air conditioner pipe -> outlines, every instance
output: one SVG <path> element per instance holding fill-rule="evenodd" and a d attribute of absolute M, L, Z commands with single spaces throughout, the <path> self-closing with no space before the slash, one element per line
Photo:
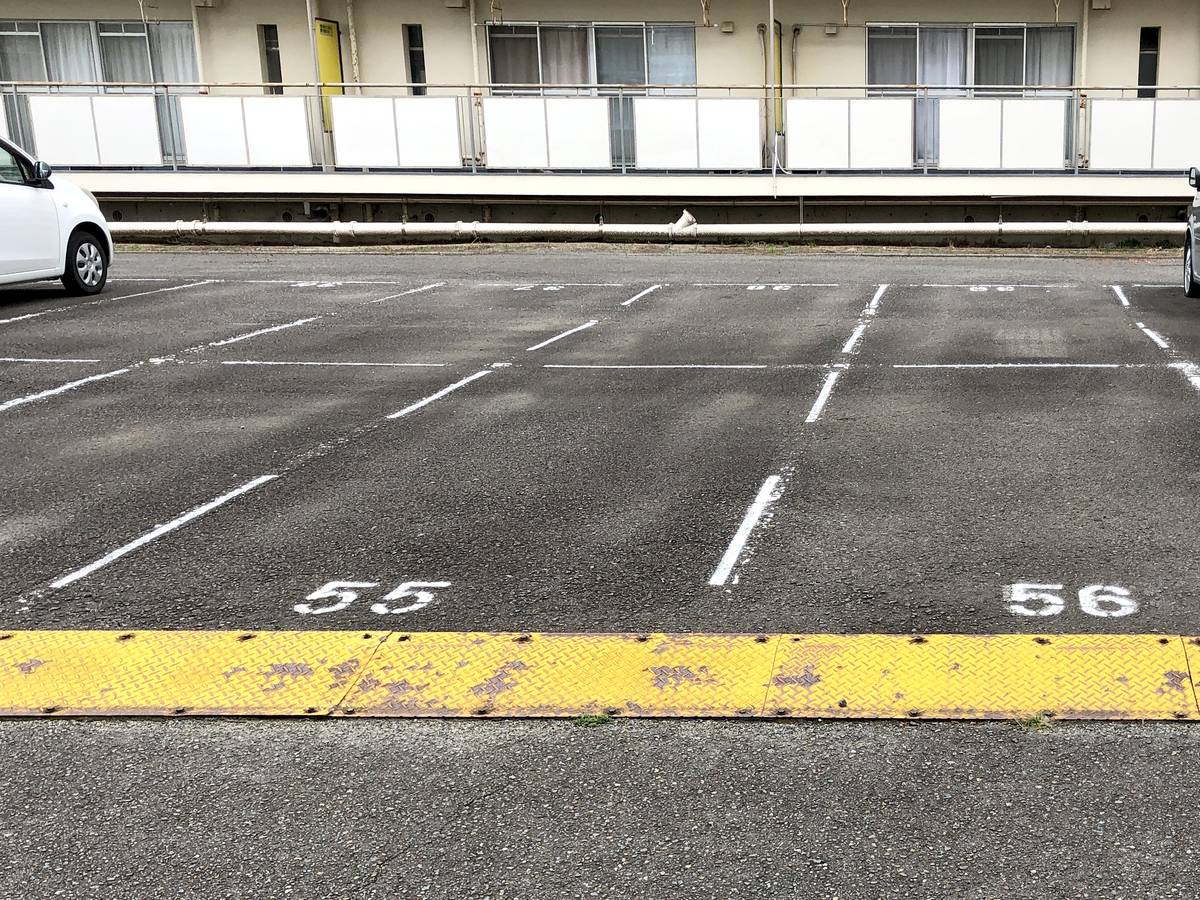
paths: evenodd
<path fill-rule="evenodd" d="M 282 238 L 326 239 L 335 243 L 429 241 L 520 241 L 553 240 L 559 241 L 716 242 L 727 240 L 782 240 L 840 239 L 925 238 L 989 238 L 1022 237 L 1183 239 L 1187 224 L 1179 222 L 1069 222 L 742 224 L 698 225 L 687 211 L 677 223 L 662 225 L 460 222 L 449 223 L 323 222 L 111 222 L 113 237 L 124 242 L 173 242 L 210 238 L 237 239 L 245 241 L 277 241 Z"/>

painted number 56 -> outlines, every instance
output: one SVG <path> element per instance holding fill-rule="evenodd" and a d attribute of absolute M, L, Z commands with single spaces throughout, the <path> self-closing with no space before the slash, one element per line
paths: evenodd
<path fill-rule="evenodd" d="M 332 581 L 307 596 L 305 602 L 293 606 L 296 612 L 306 615 L 318 615 L 338 612 L 347 608 L 359 598 L 360 591 L 378 588 L 379 582 Z M 403 582 L 370 607 L 372 612 L 381 615 L 410 613 L 421 609 L 433 602 L 435 598 L 434 589 L 443 589 L 451 586 L 451 582 L 414 582 Z M 392 605 L 401 600 L 410 601 L 399 605 Z"/>
<path fill-rule="evenodd" d="M 1066 602 L 1061 594 L 1064 586 L 1059 584 L 1016 583 L 1005 588 L 1005 597 L 1008 610 L 1015 615 L 1044 617 L 1057 615 L 1063 612 Z M 1132 615 L 1138 611 L 1138 603 L 1124 587 L 1110 585 L 1089 585 L 1078 590 L 1078 606 L 1083 613 L 1102 618 L 1118 618 Z"/>

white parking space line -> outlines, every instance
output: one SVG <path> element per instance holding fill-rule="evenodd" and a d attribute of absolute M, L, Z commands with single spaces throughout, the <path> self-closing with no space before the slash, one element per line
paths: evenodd
<path fill-rule="evenodd" d="M 493 372 L 493 369 L 486 369 L 475 373 L 397 412 L 387 415 L 386 419 L 399 419 L 428 405 L 462 387 Z"/>
<path fill-rule="evenodd" d="M 200 517 L 234 499 L 278 477 L 277 475 L 265 475 L 257 478 L 156 528 L 133 541 L 109 553 L 88 565 L 74 571 L 51 583 L 50 588 L 60 589 L 90 575 L 126 555 L 178 528 Z"/>
<path fill-rule="evenodd" d="M 626 307 L 631 305 L 641 299 L 662 288 L 662 284 L 655 284 L 645 289 L 629 299 L 621 303 L 621 307 Z"/>
<path fill-rule="evenodd" d="M 1142 332 L 1161 349 L 1166 350 L 1170 350 L 1170 345 L 1164 337 L 1155 331 L 1149 328 L 1139 321 L 1135 323 Z"/>
<path fill-rule="evenodd" d="M 1130 303 L 1124 291 L 1120 285 L 1111 285 L 1110 287 L 1113 292 L 1120 303 L 1122 307 L 1130 308 Z"/>
<path fill-rule="evenodd" d="M 430 291 L 445 286 L 447 282 L 441 281 L 428 284 L 415 288 L 373 300 L 369 301 L 369 304 L 374 304 Z"/>
<path fill-rule="evenodd" d="M 762 290 L 784 290 L 795 287 L 800 288 L 816 287 L 829 288 L 836 288 L 841 286 L 837 283 L 782 283 L 760 282 L 709 282 L 707 283 L 693 283 L 688 286 L 704 288 L 735 287 L 756 288 Z"/>
<path fill-rule="evenodd" d="M 817 397 L 805 421 L 808 424 L 812 424 L 818 420 L 830 396 L 841 373 L 841 369 L 830 372 L 827 376 Z"/>
<path fill-rule="evenodd" d="M 27 320 L 61 311 L 65 308 L 54 308 L 54 309 L 2 319 L 0 319 L 0 325 L 13 323 Z"/>
<path fill-rule="evenodd" d="M 1154 364 L 1088 363 L 957 363 L 955 364 L 893 364 L 892 368 L 899 369 L 1109 369 L 1132 368 L 1154 368 Z"/>
<path fill-rule="evenodd" d="M 130 372 L 129 367 L 116 370 L 79 379 L 57 387 L 34 394 L 16 398 L 0 403 L 0 411 L 6 411 L 12 408 L 70 391 L 86 384 L 115 377 Z"/>
<path fill-rule="evenodd" d="M 266 334 L 276 332 L 310 323 L 317 320 L 320 316 L 304 318 L 291 322 L 264 328 L 251 332 L 233 337 L 208 343 L 207 347 L 221 347 L 236 343 Z"/>
<path fill-rule="evenodd" d="M 438 368 L 447 366 L 447 363 L 409 363 L 353 361 L 349 362 L 323 361 L 275 361 L 253 360 L 223 360 L 220 365 L 231 366 L 276 366 L 285 367 L 289 366 L 302 367 L 372 367 L 395 368 Z"/>
<path fill-rule="evenodd" d="M 772 366 L 764 364 L 545 364 L 541 368 L 552 369 L 604 370 L 665 370 L 688 369 L 713 370 L 759 370 L 773 368 L 797 368 L 793 366 Z"/>
<path fill-rule="evenodd" d="M 65 358 L 12 357 L 0 357 L 0 363 L 45 363 L 49 364 L 60 363 L 80 364 L 95 363 L 103 361 L 99 359 Z"/>
<path fill-rule="evenodd" d="M 599 320 L 590 320 L 590 321 L 527 348 L 525 352 L 531 352 L 541 349 L 569 336 L 594 326 L 598 324 Z"/>
<path fill-rule="evenodd" d="M 1200 391 L 1200 367 L 1193 363 L 1187 362 L 1177 362 L 1171 364 L 1171 367 L 1180 371 L 1187 379 L 1193 388 Z"/>
<path fill-rule="evenodd" d="M 742 553 L 749 538 L 768 507 L 780 497 L 782 491 L 778 489 L 780 482 L 780 476 L 774 475 L 767 478 L 762 485 L 754 501 L 746 513 L 717 567 L 711 576 L 708 583 L 712 586 L 724 586 L 728 581 Z"/>
<path fill-rule="evenodd" d="M 855 350 L 873 319 L 876 315 L 883 297 L 889 288 L 889 284 L 880 284 L 875 292 L 871 300 L 863 310 L 858 319 L 857 325 L 841 350 L 841 354 L 850 354 Z"/>
<path fill-rule="evenodd" d="M 857 326 L 841 350 L 842 354 L 848 354 L 852 352 L 865 332 L 868 324 L 864 322 Z"/>
<path fill-rule="evenodd" d="M 592 282 L 580 283 L 558 282 L 486 282 L 477 284 L 477 288 L 507 288 L 520 291 L 526 291 L 538 288 L 594 287 L 625 287 L 624 283 L 604 283 Z"/>
<path fill-rule="evenodd" d="M 114 296 L 106 296 L 102 295 L 95 299 L 88 301 L 82 301 L 29 314 L 0 320 L 0 325 L 9 324 L 48 315 L 72 311 L 84 307 L 95 306 L 121 300 L 137 298 L 182 290 L 214 283 L 212 279 L 185 284 Z"/>

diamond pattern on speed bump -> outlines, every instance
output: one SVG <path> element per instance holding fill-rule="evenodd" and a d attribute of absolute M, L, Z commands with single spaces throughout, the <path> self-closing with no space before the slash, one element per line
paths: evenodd
<path fill-rule="evenodd" d="M 851 635 L 786 635 L 781 638 L 780 651 L 765 709 L 767 715 L 806 717 L 992 719 L 1028 717 L 1047 713 L 1064 719 L 1176 719 L 1197 717 L 1197 703 L 1183 641 L 1177 636 L 1139 635 Z"/>
<path fill-rule="evenodd" d="M 176 714 L 269 715 L 324 715 L 337 705 L 386 633 L 341 632 L 69 631 L 0 632 L 0 715 L 155 715 Z"/>
<path fill-rule="evenodd" d="M 608 712 L 625 716 L 759 716 L 778 638 L 752 635 L 410 633 L 390 637 L 345 700 L 345 711 L 356 714 L 390 716 L 567 716 Z"/>

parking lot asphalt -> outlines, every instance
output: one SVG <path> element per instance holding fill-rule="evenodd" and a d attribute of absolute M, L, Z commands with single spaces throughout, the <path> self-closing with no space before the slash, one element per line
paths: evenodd
<path fill-rule="evenodd" d="M 134 253 L 119 257 L 114 284 L 97 300 L 70 300 L 51 284 L 0 290 L 0 450 L 8 462 L 0 550 L 7 576 L 0 626 L 14 628 L 379 628 L 426 630 L 917 632 L 1193 632 L 1200 571 L 1189 552 L 1200 488 L 1196 427 L 1200 396 L 1185 367 L 1200 357 L 1200 314 L 1175 285 L 1173 259 L 661 254 L 545 250 L 507 255 Z M 386 618 L 370 608 L 392 589 L 415 582 L 433 601 Z M 356 582 L 350 606 L 310 597 L 333 582 Z"/>

